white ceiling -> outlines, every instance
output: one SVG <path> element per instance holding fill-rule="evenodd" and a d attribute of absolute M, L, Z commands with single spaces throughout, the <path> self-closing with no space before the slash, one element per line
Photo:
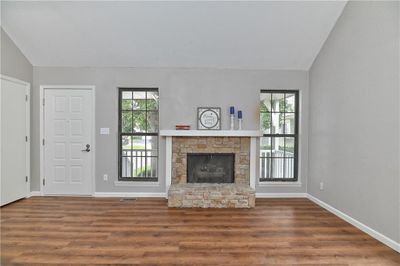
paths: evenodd
<path fill-rule="evenodd" d="M 212 2 L 205 1 L 161 2 L 109 2 L 105 1 L 71 2 L 49 1 L 7 2 L 1 1 L 1 25 L 34 66 L 161 67 L 206 67 L 252 69 L 293 69 L 308 70 L 345 6 L 345 1 L 326 1 Z"/>

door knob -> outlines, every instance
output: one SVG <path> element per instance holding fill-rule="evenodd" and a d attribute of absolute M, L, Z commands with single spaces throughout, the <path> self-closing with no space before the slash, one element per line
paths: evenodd
<path fill-rule="evenodd" d="M 90 152 L 90 145 L 88 144 L 86 144 L 86 149 L 85 149 L 81 151 Z"/>

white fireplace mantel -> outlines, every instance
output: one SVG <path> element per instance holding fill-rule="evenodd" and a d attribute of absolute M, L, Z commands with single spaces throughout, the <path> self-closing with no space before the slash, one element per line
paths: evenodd
<path fill-rule="evenodd" d="M 250 137 L 250 186 L 255 190 L 256 178 L 256 169 L 257 147 L 257 139 L 262 136 L 262 132 L 257 130 L 160 130 L 160 136 L 166 137 L 166 150 L 165 148 L 166 156 L 166 170 L 165 174 L 166 178 L 166 195 L 168 195 L 168 190 L 171 185 L 172 171 L 172 137 Z"/>
<path fill-rule="evenodd" d="M 209 137 L 260 137 L 262 136 L 262 132 L 258 130 L 160 130 L 160 136 L 166 136 L 174 137 L 172 136 L 202 137 L 200 136 Z"/>

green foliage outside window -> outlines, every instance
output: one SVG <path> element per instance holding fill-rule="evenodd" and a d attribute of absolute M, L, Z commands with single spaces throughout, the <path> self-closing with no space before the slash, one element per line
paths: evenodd
<path fill-rule="evenodd" d="M 122 113 L 121 122 L 122 132 L 124 133 L 141 132 L 145 133 L 158 132 L 158 110 L 158 100 L 154 99 L 149 99 L 145 100 L 137 99 L 132 100 L 130 99 L 122 99 Z M 147 112 L 145 111 L 147 107 Z"/>
<path fill-rule="evenodd" d="M 272 99 L 271 102 L 271 106 L 275 106 L 276 102 L 279 101 L 279 127 L 283 126 L 284 122 L 284 112 L 294 112 L 293 105 L 289 104 L 287 100 L 287 98 L 283 98 L 279 99 Z M 260 110 L 261 114 L 260 116 L 262 129 L 272 128 L 271 127 L 271 116 L 269 113 L 272 111 L 267 107 L 267 103 L 271 101 L 268 99 L 266 100 L 262 100 L 260 103 Z"/>

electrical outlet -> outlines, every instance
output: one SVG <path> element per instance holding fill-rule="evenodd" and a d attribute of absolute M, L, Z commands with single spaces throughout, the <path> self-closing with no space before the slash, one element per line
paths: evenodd
<path fill-rule="evenodd" d="M 108 175 L 106 174 L 103 175 L 103 180 L 106 181 L 108 181 Z"/>
<path fill-rule="evenodd" d="M 324 190 L 324 183 L 322 182 L 320 182 L 320 190 Z"/>

